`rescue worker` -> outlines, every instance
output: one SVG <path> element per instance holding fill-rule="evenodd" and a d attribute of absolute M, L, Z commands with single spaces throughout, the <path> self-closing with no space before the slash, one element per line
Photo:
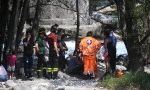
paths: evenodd
<path fill-rule="evenodd" d="M 57 32 L 57 27 L 53 27 L 52 25 L 51 32 L 48 36 L 49 48 L 49 65 L 48 72 L 49 78 L 53 78 L 53 79 L 57 78 L 58 70 L 58 63 L 59 53 L 57 45 L 58 45 L 57 41 L 56 30 Z"/>
<path fill-rule="evenodd" d="M 46 49 L 45 33 L 45 29 L 44 28 L 40 28 L 38 34 L 38 35 L 35 46 L 36 48 L 38 58 L 37 69 L 37 73 L 38 77 L 41 77 L 43 73 L 43 77 L 46 77 L 47 63 L 45 59 Z"/>
<path fill-rule="evenodd" d="M 99 49 L 100 49 L 101 45 L 101 43 L 93 37 L 93 32 L 91 31 L 90 30 L 87 34 L 87 36 L 81 39 L 81 41 L 79 45 L 79 48 L 82 55 L 84 66 L 84 73 L 85 77 L 88 77 L 89 76 L 93 78 L 95 77 L 97 68 L 96 58 L 96 54 Z"/>

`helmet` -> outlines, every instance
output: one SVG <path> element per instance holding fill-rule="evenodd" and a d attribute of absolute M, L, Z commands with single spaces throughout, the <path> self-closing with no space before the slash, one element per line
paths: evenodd
<path fill-rule="evenodd" d="M 116 77 L 121 78 L 123 76 L 123 72 L 120 70 L 119 69 L 116 73 Z"/>

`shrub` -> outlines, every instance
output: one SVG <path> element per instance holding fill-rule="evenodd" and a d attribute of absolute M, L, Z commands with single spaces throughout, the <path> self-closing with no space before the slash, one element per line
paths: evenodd
<path fill-rule="evenodd" d="M 127 90 L 131 90 L 135 89 L 138 90 L 136 89 L 140 90 L 138 89 L 143 90 L 150 90 L 150 75 L 147 75 L 149 74 L 142 72 L 144 73 L 136 73 L 130 72 L 126 74 L 121 78 L 119 78 L 108 75 L 106 77 L 103 81 L 98 84 L 98 86 L 107 87 L 105 88 L 116 90 L 122 90 L 120 89 Z"/>

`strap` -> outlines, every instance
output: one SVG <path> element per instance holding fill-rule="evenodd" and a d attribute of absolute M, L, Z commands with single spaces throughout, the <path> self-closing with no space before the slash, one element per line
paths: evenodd
<path fill-rule="evenodd" d="M 53 72 L 56 72 L 60 69 L 57 68 L 53 68 Z"/>
<path fill-rule="evenodd" d="M 48 68 L 44 67 L 42 69 L 44 70 Z"/>
<path fill-rule="evenodd" d="M 47 72 L 52 72 L 52 68 L 47 68 Z"/>
<path fill-rule="evenodd" d="M 41 72 L 43 70 L 38 69 L 40 70 L 37 70 L 37 72 Z"/>

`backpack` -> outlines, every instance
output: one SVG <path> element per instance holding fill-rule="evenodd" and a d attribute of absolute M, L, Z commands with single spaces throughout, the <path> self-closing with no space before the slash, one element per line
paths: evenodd
<path fill-rule="evenodd" d="M 1 64 L 0 69 L 0 81 L 6 81 L 8 79 L 8 75 L 7 72 L 3 66 Z"/>
<path fill-rule="evenodd" d="M 117 46 L 116 45 L 117 40 L 113 33 L 112 31 L 109 36 L 109 37 L 112 42 L 113 46 Z"/>

